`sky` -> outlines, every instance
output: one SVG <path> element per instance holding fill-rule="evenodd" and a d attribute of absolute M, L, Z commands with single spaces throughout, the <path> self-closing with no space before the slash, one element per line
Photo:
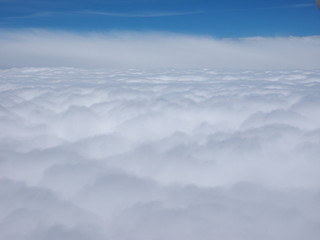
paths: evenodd
<path fill-rule="evenodd" d="M 79 0 L 75 1 L 69 0 L 31 0 L 27 1 L 21 0 L 0 0 L 0 28 L 7 29 L 39 28 L 50 30 L 62 30 L 79 32 L 124 31 L 159 31 L 189 34 L 198 34 L 219 37 L 278 36 L 296 36 L 319 35 L 320 31 L 319 25 L 320 19 L 320 13 L 313 0 L 274 0 L 262 1 L 250 0 L 244 1 L 232 0 L 228 1 L 204 0 L 94 0 Z"/>

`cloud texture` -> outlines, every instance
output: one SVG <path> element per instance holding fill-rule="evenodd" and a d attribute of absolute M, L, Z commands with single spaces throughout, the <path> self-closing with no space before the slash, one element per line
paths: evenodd
<path fill-rule="evenodd" d="M 193 68 L 206 67 L 219 69 L 316 69 L 320 60 L 320 36 L 265 38 L 257 37 L 238 39 L 215 39 L 211 37 L 173 34 L 167 33 L 148 33 L 118 32 L 101 34 L 87 33 L 79 34 L 56 31 L 28 30 L 7 31 L 3 30 L 0 33 L 0 67 L 4 68 L 13 67 L 66 67 L 121 68 L 135 68 L 152 69 L 167 68 Z"/>
<path fill-rule="evenodd" d="M 13 68 L 0 70 L 0 240 L 86 239 L 147 240 L 153 239 L 178 240 L 211 239 L 238 240 L 318 240 L 320 236 L 320 160 L 320 70 L 261 71 L 220 71 L 208 69 L 197 70 L 137 71 L 86 70 L 77 68 Z M 26 54 L 41 54 L 40 48 L 52 52 L 56 51 L 55 38 L 43 45 L 49 38 L 27 36 L 31 45 L 40 40 L 41 45 Z M 256 45 L 260 40 L 271 45 L 273 41 L 252 39 L 229 43 L 233 46 L 245 46 L 252 40 Z M 13 53 L 13 46 L 25 45 L 27 41 L 19 42 L 15 36 L 12 41 L 7 40 L 7 51 Z M 317 43 L 317 38 L 293 39 L 288 45 L 306 41 Z M 57 53 L 57 60 L 71 52 L 65 44 L 63 52 Z M 84 52 L 90 51 L 79 44 L 79 63 Z M 215 40 L 201 39 L 208 44 L 215 44 Z M 8 62 L 17 60 L 13 54 Z M 44 52 L 42 60 L 49 60 Z M 63 42 L 68 43 L 66 35 Z M 21 60 L 21 65 L 28 63 Z"/>

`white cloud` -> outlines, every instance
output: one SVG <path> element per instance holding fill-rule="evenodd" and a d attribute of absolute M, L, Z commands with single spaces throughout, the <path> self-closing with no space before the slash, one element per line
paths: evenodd
<path fill-rule="evenodd" d="M 92 11 L 86 10 L 88 11 L 84 11 L 74 12 L 74 14 L 93 15 L 100 15 L 116 17 L 120 17 L 139 18 L 144 18 L 163 17 L 173 16 L 190 15 L 198 14 L 202 13 L 202 11 L 198 11 L 180 12 L 169 12 L 171 11 L 163 12 L 155 12 L 157 11 L 151 12 L 112 12 L 96 11 Z M 72 13 L 73 12 L 69 13 L 72 14 Z"/>
<path fill-rule="evenodd" d="M 83 11 L 52 12 L 47 11 L 43 12 L 36 12 L 32 14 L 20 16 L 16 16 L 4 17 L 4 19 L 9 20 L 21 19 L 44 18 L 49 18 L 59 16 L 70 16 L 72 17 L 77 16 L 81 16 L 85 18 L 90 16 L 92 15 L 96 15 L 113 17 L 126 18 L 151 18 L 168 17 L 173 16 L 194 15 L 204 13 L 201 11 L 184 11 L 186 12 L 164 11 L 160 12 L 158 11 L 136 12 L 114 12 L 87 10 L 81 10 Z"/>
<path fill-rule="evenodd" d="M 285 8 L 302 8 L 311 7 L 315 7 L 315 4 L 313 3 L 306 3 L 302 4 L 294 4 L 284 5 L 272 6 L 268 7 L 254 8 L 257 10 L 263 10 Z"/>
<path fill-rule="evenodd" d="M 211 69 L 191 70 L 133 70 L 62 68 L 13 68 L 0 70 L 0 239 L 22 240 L 27 239 L 114 239 L 118 240 L 133 239 L 187 239 L 241 239 L 317 240 L 320 236 L 319 228 L 320 216 L 319 202 L 320 184 L 319 170 L 320 142 L 320 119 L 319 108 L 320 70 L 249 70 L 220 71 Z M 240 41 L 218 40 L 219 44 L 254 48 L 273 46 L 275 39 L 249 39 Z M 317 43 L 317 38 L 294 39 L 287 44 L 306 42 Z M 102 37 L 84 36 L 81 41 L 93 41 Z M 148 41 L 154 37 L 138 36 L 139 41 Z M 40 36 L 30 34 L 26 39 L 34 38 L 33 45 Z M 201 39 L 212 44 L 217 40 Z M 281 45 L 284 39 L 278 39 L 276 44 Z M 76 36 L 70 35 L 73 43 Z M 10 36 L 17 42 L 17 36 Z M 199 39 L 194 39 L 194 43 L 199 43 Z M 43 42 L 45 35 L 40 33 Z"/>
<path fill-rule="evenodd" d="M 320 52 L 320 40 L 319 36 L 303 37 L 286 37 L 264 38 L 258 37 L 238 39 L 216 39 L 204 36 L 181 35 L 165 33 L 137 33 L 127 32 L 98 34 L 92 33 L 77 34 L 55 31 L 29 30 L 6 31 L 2 29 L 0 40 L 0 67 L 4 68 L 9 67 L 68 67 L 139 68 L 190 68 L 207 67 L 220 69 L 310 69 L 318 67 Z"/>

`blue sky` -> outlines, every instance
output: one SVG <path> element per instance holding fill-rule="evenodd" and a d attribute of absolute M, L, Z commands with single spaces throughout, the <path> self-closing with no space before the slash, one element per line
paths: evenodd
<path fill-rule="evenodd" d="M 102 0 L 79 0 L 75 1 L 69 0 L 0 0 L 0 28 L 5 29 L 37 28 L 46 29 L 55 29 L 71 31 L 116 31 L 120 30 L 131 31 L 163 31 L 192 34 L 203 34 L 218 37 L 270 36 L 303 36 L 320 34 L 320 12 L 316 7 L 314 0 L 270 0 L 266 1 L 248 0 L 244 1 L 232 0 L 228 1 L 224 0 L 217 1 L 211 0 Z"/>

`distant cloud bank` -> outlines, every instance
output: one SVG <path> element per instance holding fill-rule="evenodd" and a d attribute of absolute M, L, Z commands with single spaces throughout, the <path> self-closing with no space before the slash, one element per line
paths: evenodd
<path fill-rule="evenodd" d="M 199 68 L 206 67 L 220 69 L 309 69 L 318 68 L 320 60 L 320 36 L 298 37 L 278 37 L 270 38 L 256 37 L 236 39 L 216 39 L 212 37 L 174 34 L 170 33 L 148 32 L 144 33 L 130 32 L 96 33 L 70 33 L 59 31 L 29 30 L 1 30 L 0 39 L 0 68 L 21 67 L 57 67 L 104 68 L 142 68 L 146 69 L 169 68 Z"/>

